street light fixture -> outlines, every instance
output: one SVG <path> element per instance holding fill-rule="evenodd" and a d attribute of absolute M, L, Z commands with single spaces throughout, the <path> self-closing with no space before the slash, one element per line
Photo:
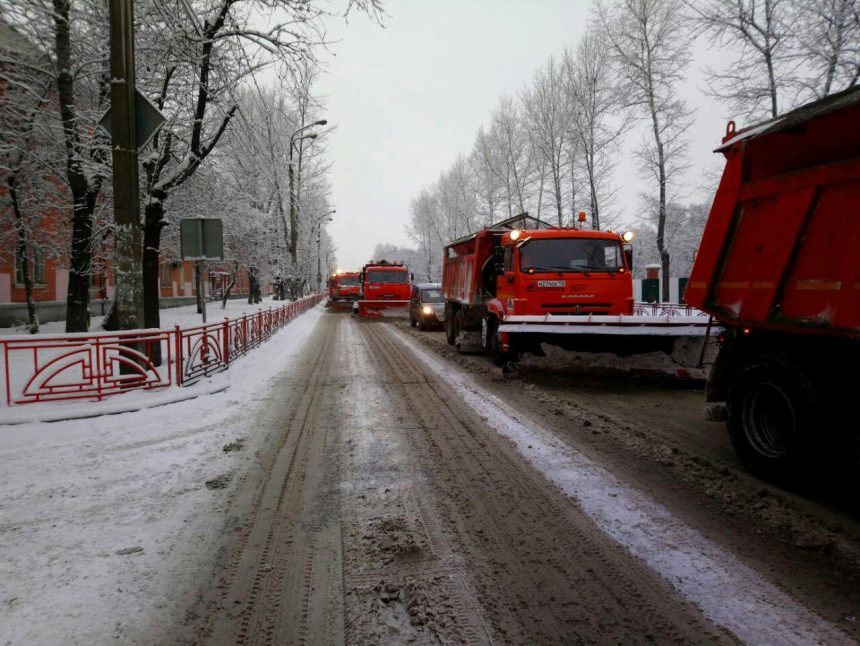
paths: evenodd
<path fill-rule="evenodd" d="M 290 244 L 291 262 L 294 274 L 296 273 L 297 263 L 297 249 L 298 237 L 296 207 L 295 182 L 294 178 L 293 153 L 295 143 L 304 139 L 316 139 L 319 134 L 311 133 L 303 136 L 297 139 L 297 135 L 311 127 L 327 125 L 327 120 L 323 119 L 302 127 L 294 131 L 290 136 L 289 155 L 289 165 L 288 169 L 289 179 L 290 203 Z"/>
<path fill-rule="evenodd" d="M 322 292 L 321 256 L 321 231 L 322 223 L 328 218 L 330 221 L 332 214 L 336 213 L 335 209 L 321 215 L 317 224 L 318 232 L 317 241 L 318 245 L 317 264 L 317 277 L 318 291 Z"/>

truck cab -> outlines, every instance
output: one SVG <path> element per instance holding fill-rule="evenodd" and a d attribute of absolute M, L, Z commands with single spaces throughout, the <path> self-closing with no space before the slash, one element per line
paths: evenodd
<path fill-rule="evenodd" d="M 361 276 L 360 272 L 349 272 L 339 271 L 331 276 L 329 283 L 329 298 L 332 303 L 350 303 L 356 300 L 360 297 L 361 285 Z"/>
<path fill-rule="evenodd" d="M 361 273 L 362 298 L 367 301 L 376 300 L 399 301 L 408 301 L 410 297 L 411 285 L 411 276 L 407 267 L 399 262 L 389 262 L 385 260 L 379 260 L 366 264 Z"/>
<path fill-rule="evenodd" d="M 634 305 L 632 281 L 629 264 L 621 236 L 617 233 L 571 229 L 551 229 L 547 230 L 516 230 L 503 234 L 499 240 L 501 252 L 496 252 L 493 257 L 496 264 L 492 271 L 486 270 L 485 290 L 498 300 L 505 315 L 586 314 L 609 315 L 632 314 Z"/>

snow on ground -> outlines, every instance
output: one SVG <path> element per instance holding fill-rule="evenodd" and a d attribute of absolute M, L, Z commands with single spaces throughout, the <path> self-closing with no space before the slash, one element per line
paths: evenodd
<path fill-rule="evenodd" d="M 228 300 L 225 309 L 221 309 L 220 301 L 214 302 L 210 301 L 206 303 L 207 323 L 222 321 L 225 316 L 232 319 L 240 317 L 244 314 L 251 314 L 263 309 L 276 308 L 289 302 L 287 301 L 275 301 L 268 297 L 259 304 L 248 304 L 246 299 L 238 299 Z M 177 307 L 161 309 L 160 314 L 161 329 L 173 329 L 175 325 L 190 326 L 202 324 L 202 316 L 196 312 L 196 304 Z M 65 330 L 65 321 L 56 321 L 41 324 L 39 333 L 43 335 L 50 335 L 63 334 Z M 0 327 L 0 335 L 19 334 L 28 334 L 26 326 Z M 89 327 L 91 332 L 104 332 L 101 327 L 104 316 L 93 316 Z"/>
<path fill-rule="evenodd" d="M 478 385 L 472 377 L 458 369 L 444 364 L 419 347 L 401 332 L 389 326 L 390 331 L 442 380 L 450 386 L 499 433 L 512 441 L 521 455 L 549 480 L 576 501 L 600 529 L 641 559 L 684 596 L 697 605 L 708 619 L 728 629 L 742 641 L 751 644 L 834 644 L 851 643 L 847 637 L 824 620 L 798 603 L 734 556 L 686 525 L 667 509 L 625 484 L 598 464 L 579 453 Z"/>
<path fill-rule="evenodd" d="M 263 414 L 275 379 L 290 367 L 309 338 L 323 310 L 320 305 L 297 317 L 258 349 L 236 361 L 229 369 L 184 390 L 201 393 L 196 399 L 128 413 L 59 423 L 33 423 L 0 427 L 0 555 L 0 644 L 27 644 L 164 643 L 163 629 L 183 623 L 182 615 L 199 583 L 193 577 L 207 565 L 217 533 L 223 525 L 224 483 L 238 477 L 254 463 L 254 454 L 262 440 L 256 422 Z M 225 445 L 244 439 L 242 450 L 226 451 Z"/>

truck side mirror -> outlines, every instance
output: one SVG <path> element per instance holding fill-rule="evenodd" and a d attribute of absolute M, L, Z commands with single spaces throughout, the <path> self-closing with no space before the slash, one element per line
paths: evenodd
<path fill-rule="evenodd" d="M 628 267 L 629 271 L 633 271 L 633 251 L 631 247 L 625 247 L 624 252 Z"/>
<path fill-rule="evenodd" d="M 410 273 L 410 281 L 414 282 L 414 273 Z"/>

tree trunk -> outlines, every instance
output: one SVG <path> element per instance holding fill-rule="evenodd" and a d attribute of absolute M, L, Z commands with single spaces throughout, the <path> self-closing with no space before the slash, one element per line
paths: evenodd
<path fill-rule="evenodd" d="M 80 145 L 75 106 L 74 79 L 71 60 L 72 52 L 69 19 L 70 0 L 53 0 L 58 101 L 63 130 L 66 159 L 66 175 L 72 198 L 73 209 L 72 218 L 72 234 L 65 332 L 86 332 L 89 326 L 89 297 L 91 254 L 92 216 L 95 204 L 96 191 L 92 191 L 81 164 Z"/>
<path fill-rule="evenodd" d="M 39 325 L 33 293 L 32 279 L 28 262 L 29 248 L 27 236 L 23 221 L 23 214 L 20 208 L 17 186 L 18 170 L 8 176 L 7 183 L 17 230 L 17 237 L 16 256 L 22 259 L 22 280 L 24 285 L 28 312 L 28 331 L 32 334 L 38 333 Z"/>
<path fill-rule="evenodd" d="M 144 324 L 144 328 L 160 328 L 160 308 L 159 263 L 160 232 L 164 224 L 163 220 L 164 212 L 162 199 L 167 195 L 157 195 L 153 194 L 147 202 L 145 209 L 142 264 Z M 161 365 L 161 349 L 159 344 L 152 344 L 150 359 L 156 367 Z"/>
<path fill-rule="evenodd" d="M 21 226 L 18 230 L 17 252 L 17 256 L 22 259 L 22 279 L 25 290 L 28 315 L 28 324 L 27 329 L 29 333 L 34 334 L 38 333 L 39 327 L 35 304 L 33 297 L 33 287 L 28 258 L 29 245 L 27 243 L 26 234 Z"/>
<path fill-rule="evenodd" d="M 92 236 L 92 209 L 89 205 L 85 195 L 81 204 L 76 198 L 73 208 L 72 229 L 72 239 L 66 312 L 65 332 L 88 332 L 90 317 L 88 308 L 89 304 L 90 275 L 92 256 L 90 244 Z"/>
<path fill-rule="evenodd" d="M 561 179 L 560 172 L 554 170 L 554 175 L 553 179 L 554 185 L 554 189 L 556 201 L 558 224 L 559 228 L 563 226 L 563 209 L 561 197 Z"/>
<path fill-rule="evenodd" d="M 222 309 L 226 309 L 226 304 L 229 298 L 231 292 L 236 282 L 237 272 L 238 268 L 231 270 L 230 277 L 230 281 L 225 290 L 222 300 Z"/>

